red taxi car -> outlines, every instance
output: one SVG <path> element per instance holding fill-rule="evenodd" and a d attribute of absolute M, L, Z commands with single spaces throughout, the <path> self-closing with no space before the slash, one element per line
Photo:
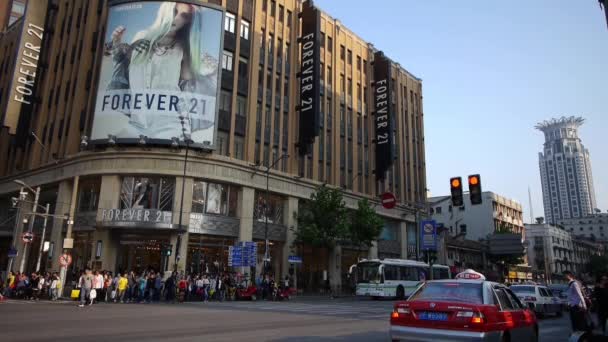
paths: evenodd
<path fill-rule="evenodd" d="M 507 287 L 498 283 L 487 281 L 483 275 L 472 270 L 466 270 L 456 276 L 455 280 L 445 280 L 429 281 L 420 286 L 407 301 L 399 301 L 395 303 L 390 322 L 390 334 L 392 341 L 497 341 L 501 342 L 514 341 L 519 342 L 538 341 L 538 324 L 535 314 L 520 302 L 516 295 Z"/>

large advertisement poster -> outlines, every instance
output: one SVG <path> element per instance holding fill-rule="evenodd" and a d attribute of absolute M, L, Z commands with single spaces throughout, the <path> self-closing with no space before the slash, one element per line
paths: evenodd
<path fill-rule="evenodd" d="M 386 177 L 386 173 L 393 163 L 395 155 L 393 140 L 393 121 L 391 109 L 391 85 L 392 81 L 391 76 L 391 62 L 381 51 L 377 51 L 374 55 L 374 92 L 375 120 L 376 154 L 376 168 L 375 172 L 377 180 L 383 181 Z"/>
<path fill-rule="evenodd" d="M 91 139 L 95 142 L 104 142 L 111 136 L 120 143 L 122 139 L 138 139 L 143 135 L 150 143 L 169 143 L 176 138 L 181 141 L 189 140 L 191 146 L 213 148 L 216 129 L 217 96 L 219 87 L 219 63 L 223 33 L 223 11 L 214 8 L 185 2 L 161 1 L 137 1 L 112 4 L 109 9 L 107 27 Z"/>

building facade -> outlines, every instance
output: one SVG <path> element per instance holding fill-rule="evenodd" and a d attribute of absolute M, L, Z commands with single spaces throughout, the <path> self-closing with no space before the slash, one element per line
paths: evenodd
<path fill-rule="evenodd" d="M 608 240 L 608 213 L 595 213 L 582 218 L 577 218 L 563 219 L 558 221 L 558 225 L 569 231 L 574 236 L 586 238 L 598 241 L 604 241 Z"/>
<path fill-rule="evenodd" d="M 561 117 L 563 118 L 549 120 L 538 124 L 536 128 L 544 133 L 545 139 L 543 152 L 539 153 L 539 160 L 545 216 L 546 222 L 554 224 L 564 219 L 579 218 L 592 214 L 596 206 L 596 201 L 589 152 L 583 145 L 579 136 L 578 129 L 583 123 L 584 119 L 580 117 Z"/>
<path fill-rule="evenodd" d="M 426 190 L 422 82 L 394 61 L 391 65 L 395 160 L 384 181 L 378 183 L 374 174 L 374 131 L 372 81 L 372 58 L 376 49 L 326 13 L 321 13 L 321 128 L 310 155 L 297 157 L 299 45 L 301 1 L 291 0 L 215 0 L 207 3 L 225 11 L 218 104 L 216 150 L 189 150 L 186 146 L 164 147 L 146 143 L 126 145 L 108 143 L 102 146 L 89 144 L 93 122 L 99 70 L 107 35 L 116 28 L 106 26 L 109 5 L 103 0 L 51 1 L 46 16 L 31 110 L 20 118 L 13 132 L 5 126 L 0 134 L 0 187 L 3 243 L 1 255 L 23 231 L 22 217 L 28 215 L 27 202 L 22 202 L 17 216 L 10 203 L 21 187 L 13 181 L 19 179 L 33 187 L 41 187 L 39 204 L 49 203 L 56 217 L 50 220 L 45 239 L 53 246 L 44 256 L 46 269 L 59 269 L 58 256 L 67 238 L 73 238 L 71 270 L 88 267 L 116 270 L 151 268 L 195 272 L 228 267 L 228 247 L 242 241 L 258 241 L 258 264 L 262 262 L 266 237 L 270 240 L 271 267 L 278 276 L 292 272 L 286 257 L 298 253 L 305 261 L 297 270 L 311 276 L 298 277 L 301 287 L 321 283 L 328 272 L 334 286 L 338 286 L 346 271 L 361 253 L 338 247 L 330 254 L 309 249 L 292 250 L 299 201 L 306 200 L 321 183 L 343 188 L 347 207 L 356 208 L 358 199 L 367 198 L 378 204 L 378 194 L 391 190 L 400 204 L 393 210 L 377 209 L 387 224 L 382 238 L 368 253 L 372 258 L 381 255 L 418 257 L 418 238 L 415 208 L 424 202 Z M 10 64 L 20 43 L 18 34 L 2 37 L 3 94 L 0 104 L 5 109 L 10 80 L 17 71 Z M 42 219 L 34 220 L 35 237 L 26 264 L 31 269 L 40 240 Z M 23 244 L 17 243 L 17 265 L 23 255 Z"/>
<path fill-rule="evenodd" d="M 491 192 L 482 192 L 482 204 L 478 205 L 471 205 L 469 194 L 464 194 L 464 206 L 453 208 L 450 196 L 446 196 L 432 197 L 428 199 L 431 212 L 433 219 L 442 224 L 448 231 L 450 236 L 455 236 L 462 235 L 465 239 L 476 241 L 486 239 L 498 229 L 503 227 L 514 233 L 520 234 L 524 234 L 523 211 L 521 204 L 515 201 Z"/>
<path fill-rule="evenodd" d="M 563 272 L 569 270 L 584 278 L 588 278 L 590 256 L 603 254 L 602 246 L 596 242 L 591 241 L 587 239 L 574 236 L 568 231 L 561 227 L 548 224 L 538 224 L 526 224 L 526 238 L 528 242 L 528 247 L 527 252 L 528 258 L 528 262 L 536 272 L 537 275 L 536 280 L 546 281 L 554 283 L 560 283 L 564 282 Z"/>

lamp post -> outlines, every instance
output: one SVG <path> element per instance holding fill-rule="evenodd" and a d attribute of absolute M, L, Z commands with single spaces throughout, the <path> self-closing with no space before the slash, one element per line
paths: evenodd
<path fill-rule="evenodd" d="M 186 147 L 183 170 L 182 179 L 180 206 L 178 224 L 178 229 L 182 229 L 183 217 L 183 210 L 185 187 L 185 180 L 186 176 L 187 166 L 189 151 L 189 146 L 192 141 L 190 135 L 186 133 L 187 129 L 185 123 L 189 119 L 182 114 L 179 118 L 181 123 L 182 129 L 182 134 Z M 182 234 L 183 233 L 179 232 L 177 237 L 176 246 L 174 271 L 177 271 L 178 263 L 181 257 L 179 252 L 181 248 L 182 240 Z"/>
<path fill-rule="evenodd" d="M 14 180 L 15 183 L 20 185 L 26 188 L 35 193 L 35 198 L 33 203 L 31 215 L 28 227 L 28 233 L 32 233 L 34 225 L 35 218 L 40 192 L 40 187 L 37 187 L 35 190 L 29 186 L 24 182 L 20 180 Z M 23 252 L 19 269 L 19 272 L 22 273 L 24 272 L 27 256 L 29 244 L 24 242 Z"/>
<path fill-rule="evenodd" d="M 265 200 L 264 211 L 265 223 L 264 221 L 265 227 L 264 229 L 265 247 L 263 263 L 263 269 L 265 273 L 268 267 L 268 262 L 270 261 L 269 250 L 268 227 L 268 213 L 269 191 L 269 174 L 271 169 L 280 161 L 285 158 L 290 156 L 287 154 L 283 154 L 275 160 L 273 162 L 270 166 L 266 166 L 265 175 L 266 173 L 266 183 Z M 252 179 L 258 171 L 257 169 L 251 176 Z"/>

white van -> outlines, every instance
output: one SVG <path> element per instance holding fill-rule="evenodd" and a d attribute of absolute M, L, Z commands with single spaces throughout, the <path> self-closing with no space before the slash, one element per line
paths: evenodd
<path fill-rule="evenodd" d="M 552 293 L 552 291 L 545 286 L 537 285 L 512 285 L 510 288 L 518 297 L 522 303 L 524 303 L 539 315 L 550 314 L 554 314 L 559 317 L 562 315 L 562 304 L 559 298 Z"/>

